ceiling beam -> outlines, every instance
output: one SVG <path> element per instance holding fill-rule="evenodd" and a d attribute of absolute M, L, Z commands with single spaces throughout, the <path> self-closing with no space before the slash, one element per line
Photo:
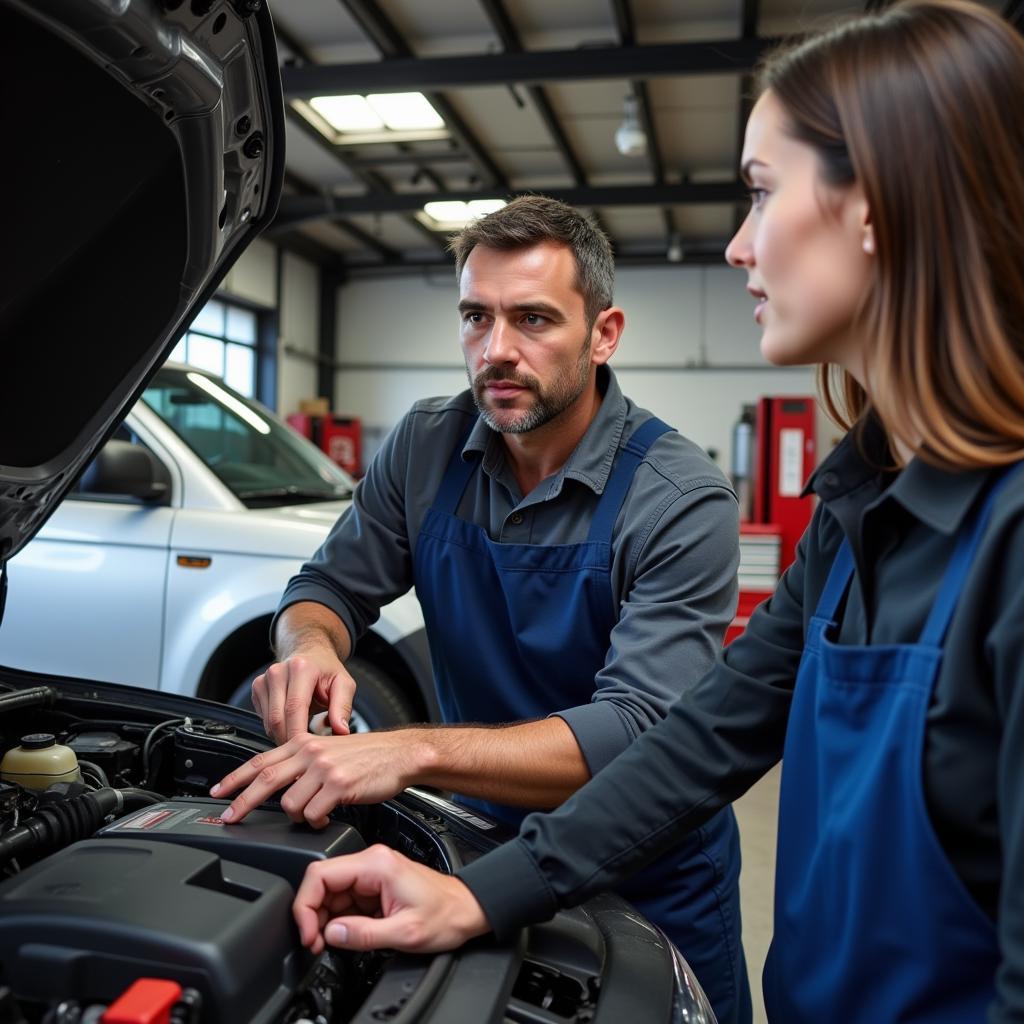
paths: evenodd
<path fill-rule="evenodd" d="M 433 58 L 398 58 L 384 61 L 281 68 L 283 87 L 286 99 L 308 99 L 318 95 L 378 92 L 429 91 L 440 89 L 520 83 L 676 76 L 692 74 L 740 72 L 752 70 L 763 53 L 778 44 L 775 39 L 733 39 L 718 41 L 537 51 Z"/>
<path fill-rule="evenodd" d="M 276 37 L 292 53 L 292 59 L 296 59 L 307 64 L 315 64 L 310 51 L 275 17 L 274 27 Z"/>
<path fill-rule="evenodd" d="M 348 147 L 348 159 L 357 167 L 415 166 L 421 164 L 433 165 L 434 164 L 471 163 L 471 158 L 464 153 L 456 150 L 441 152 L 426 152 L 413 149 L 385 156 L 377 155 L 367 157 L 358 155 L 356 147 Z"/>
<path fill-rule="evenodd" d="M 341 253 L 320 243 L 299 231 L 287 231 L 273 236 L 273 242 L 281 248 L 305 259 L 321 267 L 332 270 L 338 270 L 343 264 Z"/>
<path fill-rule="evenodd" d="M 399 251 L 383 242 L 378 237 L 362 228 L 348 219 L 333 219 L 332 223 L 366 248 L 379 254 L 385 260 L 399 259 L 401 255 Z"/>
<path fill-rule="evenodd" d="M 576 184 L 586 185 L 586 174 L 542 86 L 534 84 L 526 87 L 531 100 Z M 492 27 L 501 42 L 506 53 L 523 53 L 524 49 L 518 33 L 501 0 L 479 0 Z"/>
<path fill-rule="evenodd" d="M 376 253 L 384 260 L 398 260 L 401 255 L 399 251 L 385 243 L 373 234 L 344 218 L 332 218 L 331 223 L 368 249 Z M 306 196 L 316 196 L 320 194 L 317 188 L 297 173 L 285 168 L 285 184 L 299 194 Z M 295 235 L 294 231 L 289 231 L 274 223 L 267 228 L 267 236 L 276 242 L 288 234 Z M 335 251 L 335 257 L 340 258 L 340 254 Z"/>
<path fill-rule="evenodd" d="M 612 206 L 711 204 L 734 204 L 744 187 L 738 182 L 700 184 L 687 183 L 652 185 L 608 186 L 583 186 L 566 189 L 545 189 L 542 193 L 576 207 Z M 369 213 L 401 213 L 419 210 L 426 202 L 467 200 L 483 194 L 455 191 L 443 193 L 377 193 L 358 196 L 286 196 L 282 198 L 275 224 L 281 229 L 312 220 Z"/>
<path fill-rule="evenodd" d="M 422 91 L 443 120 L 450 133 L 470 156 L 485 184 L 501 188 L 509 187 L 505 176 L 465 122 L 445 96 L 426 87 L 416 87 L 393 89 L 379 89 L 374 86 L 355 85 L 339 88 L 318 89 L 303 95 L 286 95 L 286 99 L 311 97 L 326 94 L 347 94 L 389 91 Z M 415 55 L 407 42 L 374 0 L 341 0 L 342 5 L 379 51 L 384 60 L 368 65 L 355 65 L 361 67 L 387 68 L 401 65 L 418 66 L 421 62 Z M 301 69 L 305 71 L 320 71 L 325 66 L 315 66 Z"/>

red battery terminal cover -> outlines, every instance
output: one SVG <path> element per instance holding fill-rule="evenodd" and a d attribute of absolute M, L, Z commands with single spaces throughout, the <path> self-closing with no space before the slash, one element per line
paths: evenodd
<path fill-rule="evenodd" d="M 102 1015 L 100 1024 L 169 1024 L 171 1011 L 182 996 L 182 988 L 178 983 L 164 979 L 142 978 L 135 981 Z"/>

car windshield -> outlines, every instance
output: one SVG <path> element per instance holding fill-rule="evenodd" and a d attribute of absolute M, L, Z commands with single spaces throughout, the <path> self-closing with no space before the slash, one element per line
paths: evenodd
<path fill-rule="evenodd" d="M 351 498 L 353 480 L 309 442 L 276 419 L 266 409 L 235 392 L 222 381 L 190 368 L 162 367 L 142 396 L 145 404 L 161 417 L 243 503 L 252 508 Z"/>

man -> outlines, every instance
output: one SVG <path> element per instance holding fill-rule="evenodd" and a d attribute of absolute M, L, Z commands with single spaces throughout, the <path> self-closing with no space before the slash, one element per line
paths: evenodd
<path fill-rule="evenodd" d="M 624 328 L 624 313 L 612 304 L 613 258 L 606 238 L 577 211 L 547 198 L 530 195 L 469 226 L 453 241 L 460 292 L 461 341 L 471 389 L 457 397 L 419 402 L 388 438 L 346 512 L 318 553 L 287 586 L 273 631 L 280 660 L 253 683 L 253 699 L 269 733 L 282 745 L 225 777 L 214 796 L 245 788 L 223 815 L 235 822 L 283 786 L 282 808 L 295 820 L 322 825 L 336 804 L 383 801 L 412 783 L 437 786 L 515 826 L 529 810 L 559 805 L 663 715 L 681 690 L 700 679 L 711 666 L 735 604 L 738 524 L 737 502 L 726 480 L 702 451 L 623 396 L 608 365 Z M 738 840 L 733 813 L 727 808 L 684 848 L 619 890 L 667 932 L 696 970 L 722 1022 L 750 1020 L 749 994 L 739 935 Z M 354 684 L 342 664 L 381 607 L 413 584 L 424 610 L 444 725 L 347 736 Z M 313 736 L 307 731 L 310 709 L 325 709 L 334 737 Z"/>

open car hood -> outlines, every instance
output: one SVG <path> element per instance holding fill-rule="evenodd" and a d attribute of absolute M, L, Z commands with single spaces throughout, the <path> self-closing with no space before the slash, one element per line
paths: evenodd
<path fill-rule="evenodd" d="M 280 194 L 284 160 L 283 106 L 272 23 L 263 0 L 0 0 L 0 84 L 6 189 L 0 328 L 4 357 L 0 406 L 0 564 L 6 561 L 33 536 L 128 410 L 237 257 L 274 215 Z"/>

